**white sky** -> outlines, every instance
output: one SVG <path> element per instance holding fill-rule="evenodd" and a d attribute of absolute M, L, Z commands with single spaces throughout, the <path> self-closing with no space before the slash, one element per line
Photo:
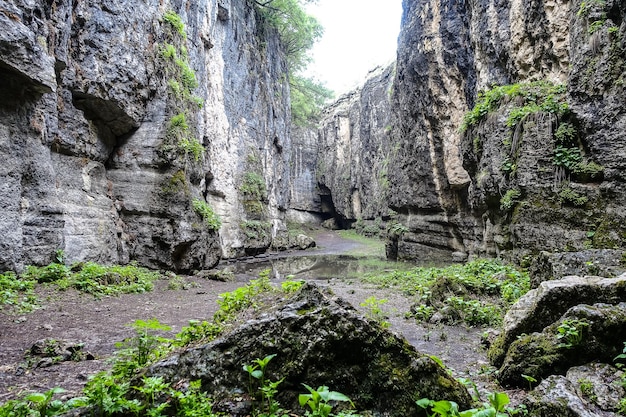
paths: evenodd
<path fill-rule="evenodd" d="M 395 59 L 402 9 L 402 0 L 321 0 L 307 6 L 308 13 L 316 17 L 324 28 L 324 36 L 315 46 L 311 54 L 314 60 L 310 65 L 306 74 L 315 78 L 339 95 L 358 85 L 365 77 L 367 73 L 378 65 L 387 65 Z"/>

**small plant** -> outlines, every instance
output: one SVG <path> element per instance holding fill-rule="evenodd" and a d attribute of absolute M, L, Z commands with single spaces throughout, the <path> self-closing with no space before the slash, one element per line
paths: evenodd
<path fill-rule="evenodd" d="M 387 328 L 391 325 L 387 320 L 386 322 L 387 317 L 385 313 L 381 308 L 381 306 L 389 301 L 386 299 L 379 299 L 372 295 L 359 305 L 367 308 L 366 314 L 367 318 L 376 322 L 383 328 Z"/>
<path fill-rule="evenodd" d="M 593 382 L 588 379 L 584 379 L 582 378 L 577 381 L 582 394 L 586 397 L 593 402 L 597 402 L 597 395 L 595 392 Z"/>
<path fill-rule="evenodd" d="M 130 390 L 130 382 L 118 382 L 112 375 L 105 372 L 100 372 L 90 378 L 83 391 L 87 404 L 92 408 L 92 415 L 107 417 L 124 413 L 137 414 L 141 409 L 141 403 L 136 399 L 130 400 L 125 398 Z"/>
<path fill-rule="evenodd" d="M 582 341 L 583 337 L 583 330 L 590 325 L 585 319 L 565 319 L 557 328 L 557 338 L 560 342 L 559 347 L 569 349 L 579 345 Z"/>
<path fill-rule="evenodd" d="M 192 155 L 195 162 L 197 162 L 203 157 L 205 150 L 204 146 L 195 138 L 183 137 L 178 143 L 178 147 L 186 154 Z"/>
<path fill-rule="evenodd" d="M 32 277 L 23 276 L 18 278 L 14 272 L 7 272 L 0 275 L 0 310 L 5 308 L 5 306 L 10 307 L 19 313 L 31 312 L 39 306 L 39 302 L 35 294 L 34 289 L 37 281 Z"/>
<path fill-rule="evenodd" d="M 204 341 L 209 341 L 214 339 L 223 331 L 221 326 L 213 322 L 194 320 L 190 320 L 188 326 L 183 327 L 180 332 L 176 335 L 174 343 L 178 346 L 187 346 L 195 342 Z"/>
<path fill-rule="evenodd" d="M 537 379 L 529 375 L 522 374 L 521 377 L 526 380 L 529 384 L 529 391 L 532 390 L 532 384 L 537 382 Z"/>
<path fill-rule="evenodd" d="M 316 417 L 330 417 L 333 407 L 331 402 L 347 402 L 354 408 L 353 402 L 344 394 L 334 391 L 330 391 L 327 386 L 321 386 L 315 389 L 305 384 L 301 384 L 310 392 L 307 394 L 300 394 L 298 398 L 300 406 L 304 407 L 308 406 L 310 410 L 306 412 L 305 416 Z"/>
<path fill-rule="evenodd" d="M 575 169 L 578 164 L 582 162 L 582 155 L 581 150 L 577 147 L 569 147 L 558 145 L 554 151 L 554 156 L 553 161 L 554 165 L 563 167 L 571 171 Z"/>
<path fill-rule="evenodd" d="M 28 394 L 22 399 L 16 400 L 12 400 L 0 405 L 0 416 L 7 417 L 38 417 L 63 415 L 72 409 L 84 406 L 87 402 L 87 397 L 77 397 L 64 401 L 52 398 L 56 395 L 64 393 L 64 389 L 56 387 L 42 393 L 36 392 Z"/>
<path fill-rule="evenodd" d="M 426 411 L 428 417 L 507 417 L 506 406 L 510 403 L 510 399 L 506 393 L 501 393 L 495 392 L 488 394 L 488 403 L 482 404 L 482 408 L 475 408 L 463 411 L 459 411 L 458 405 L 455 402 L 446 400 L 434 401 L 427 398 L 423 398 L 417 401 L 417 405 Z"/>
<path fill-rule="evenodd" d="M 221 226 L 221 220 L 208 203 L 203 200 L 197 199 L 193 199 L 192 206 L 195 212 L 199 214 L 203 219 L 205 224 L 210 231 L 214 231 L 218 230 Z"/>
<path fill-rule="evenodd" d="M 500 209 L 503 211 L 509 211 L 518 202 L 521 195 L 521 191 L 517 189 L 509 189 L 505 194 L 500 201 Z"/>
<path fill-rule="evenodd" d="M 411 311 L 410 316 L 421 322 L 427 322 L 433 315 L 435 311 L 434 307 L 421 304 L 416 306 L 412 307 Z"/>
<path fill-rule="evenodd" d="M 171 10 L 167 10 L 163 16 L 163 20 L 171 26 L 181 37 L 186 38 L 186 34 L 184 24 L 180 16 L 175 12 Z"/>
<path fill-rule="evenodd" d="M 268 364 L 277 354 L 271 354 L 262 359 L 255 359 L 253 365 L 243 365 L 243 370 L 247 372 L 249 376 L 249 391 L 251 396 L 254 397 L 253 381 L 258 379 L 259 383 L 258 390 L 262 397 L 261 404 L 263 411 L 253 413 L 252 415 L 266 417 L 283 416 L 287 417 L 287 414 L 281 409 L 279 403 L 274 399 L 278 391 L 278 386 L 283 382 L 284 378 L 276 381 L 272 381 L 266 377 L 266 369 Z"/>
<path fill-rule="evenodd" d="M 156 349 L 168 339 L 158 336 L 157 332 L 168 331 L 172 330 L 170 326 L 162 324 L 156 319 L 150 319 L 146 321 L 142 320 L 137 320 L 127 326 L 134 328 L 135 333 L 134 337 L 128 338 L 121 342 L 116 343 L 116 347 L 121 350 L 116 351 L 118 361 L 115 365 L 114 369 L 123 375 L 131 375 L 134 370 L 144 366 L 151 361 L 159 358 L 160 354 Z"/>
<path fill-rule="evenodd" d="M 587 197 L 579 194 L 570 188 L 563 188 L 559 193 L 559 197 L 563 203 L 571 204 L 576 207 L 582 207 L 586 205 L 588 201 Z"/>
<path fill-rule="evenodd" d="M 266 187 L 265 182 L 262 176 L 256 173 L 252 172 L 247 172 L 244 176 L 240 191 L 244 196 L 246 198 L 259 201 L 264 201 L 267 197 L 267 191 Z"/>
<path fill-rule="evenodd" d="M 282 291 L 289 294 L 290 293 L 294 293 L 300 290 L 305 281 L 301 281 L 303 280 L 297 281 L 289 280 L 282 283 L 281 282 L 281 287 Z"/>

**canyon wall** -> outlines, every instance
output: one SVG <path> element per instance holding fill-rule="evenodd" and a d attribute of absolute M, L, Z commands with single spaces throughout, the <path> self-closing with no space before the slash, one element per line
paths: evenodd
<path fill-rule="evenodd" d="M 136 262 L 151 267 L 184 271 L 213 267 L 221 257 L 233 257 L 265 250 L 275 237 L 280 242 L 286 233 L 284 220 L 289 198 L 290 131 L 289 92 L 284 61 L 277 34 L 265 26 L 249 2 L 233 0 L 174 1 L 85 1 L 53 0 L 41 3 L 18 0 L 0 0 L 0 153 L 3 157 L 0 194 L 1 215 L 0 269 L 20 270 L 24 265 L 50 263 L 61 250 L 69 262 L 88 260 L 106 263 Z"/>
<path fill-rule="evenodd" d="M 318 136 L 318 150 L 316 174 L 317 187 L 322 203 L 322 211 L 326 216 L 335 219 L 339 226 L 348 227 L 354 222 L 379 220 L 388 218 L 387 196 L 388 190 L 387 167 L 391 150 L 389 138 L 390 98 L 395 71 L 395 64 L 385 67 L 379 67 L 371 71 L 363 85 L 355 90 L 340 97 L 336 102 L 324 109 L 319 125 Z"/>
<path fill-rule="evenodd" d="M 626 1 L 613 0 L 584 2 L 579 0 L 471 0 L 465 1 L 405 0 L 398 50 L 397 71 L 391 102 L 391 154 L 389 162 L 389 206 L 398 213 L 401 227 L 390 243 L 390 254 L 404 259 L 450 259 L 450 253 L 505 256 L 519 260 L 542 251 L 623 250 L 626 246 L 626 111 L 625 101 Z"/>

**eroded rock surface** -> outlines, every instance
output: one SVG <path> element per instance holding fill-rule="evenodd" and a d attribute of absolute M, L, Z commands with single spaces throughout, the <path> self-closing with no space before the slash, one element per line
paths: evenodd
<path fill-rule="evenodd" d="M 405 0 L 398 50 L 397 73 L 391 99 L 390 136 L 394 150 L 389 159 L 389 206 L 400 214 L 398 218 L 407 230 L 394 237 L 393 252 L 398 258 L 451 260 L 451 252 L 507 256 L 516 259 L 542 251 L 579 251 L 591 248 L 624 250 L 626 243 L 624 209 L 625 194 L 626 124 L 624 77 L 626 73 L 624 48 L 626 3 L 618 1 L 596 2 L 545 0 L 450 2 L 419 0 Z M 562 96 L 546 94 L 562 108 L 558 112 L 539 106 L 531 111 L 527 98 L 509 97 L 482 113 L 480 121 L 464 127 L 464 115 L 477 104 L 479 92 L 491 89 L 493 85 L 520 85 L 534 82 L 563 88 Z M 564 141 L 565 127 L 571 135 Z"/>
<path fill-rule="evenodd" d="M 360 316 L 350 305 L 311 284 L 305 284 L 298 294 L 261 313 L 225 335 L 205 345 L 189 348 L 155 364 L 148 369 L 148 374 L 162 376 L 172 381 L 201 379 L 203 390 L 208 391 L 223 404 L 238 393 L 246 392 L 249 383 L 247 374 L 242 369 L 242 364 L 252 364 L 254 359 L 276 354 L 266 369 L 271 380 L 285 378 L 279 389 L 279 397 L 285 406 L 297 409 L 297 394 L 303 392 L 302 382 L 314 387 L 325 385 L 352 398 L 358 410 L 372 410 L 377 415 L 402 416 L 418 414 L 415 398 L 444 398 L 455 401 L 462 407 L 469 405 L 470 398 L 465 388 L 429 357 L 419 353 L 405 340 Z"/>
<path fill-rule="evenodd" d="M 509 310 L 504 318 L 502 332 L 491 346 L 489 353 L 490 360 L 496 367 L 501 365 L 508 347 L 519 335 L 539 332 L 556 321 L 571 308 L 579 304 L 589 304 L 598 303 L 617 304 L 626 299 L 626 274 L 616 278 L 586 277 L 571 276 L 556 280 L 542 282 L 539 287 L 530 291 L 517 301 Z"/>
<path fill-rule="evenodd" d="M 290 151 L 288 87 L 284 57 L 276 32 L 260 29 L 253 4 L 237 0 L 204 0 L 185 7 L 179 2 L 100 1 L 39 3 L 19 0 L 0 0 L 0 153 L 3 158 L 0 193 L 3 215 L 0 221 L 0 269 L 20 270 L 26 264 L 48 264 L 61 249 L 69 262 L 88 260 L 104 263 L 124 263 L 134 260 L 145 266 L 185 271 L 210 268 L 221 258 L 266 250 L 275 235 L 286 228 L 284 220 L 287 207 Z M 223 220 L 219 232 L 204 226 L 203 217 L 192 207 L 195 200 L 207 202 Z M 163 16 L 175 11 L 185 29 L 181 34 Z M 187 144 L 203 145 L 205 150 L 195 156 Z M 175 116 L 181 127 L 177 134 L 172 134 Z M 258 192 L 244 194 L 245 184 Z M 189 91 L 181 92 L 185 76 Z M 167 57 L 167 47 L 179 61 Z M 250 229 L 263 231 L 253 235 Z"/>
<path fill-rule="evenodd" d="M 497 378 L 504 385 L 515 385 L 521 388 L 526 382 L 523 374 L 539 380 L 553 374 L 564 374 L 569 368 L 597 360 L 609 364 L 622 350 L 626 328 L 626 302 L 615 305 L 601 304 L 586 305 L 581 304 L 571 308 L 557 321 L 539 332 L 520 335 L 508 348 Z"/>

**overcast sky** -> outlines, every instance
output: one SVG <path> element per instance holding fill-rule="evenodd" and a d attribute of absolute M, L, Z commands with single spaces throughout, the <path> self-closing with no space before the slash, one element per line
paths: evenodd
<path fill-rule="evenodd" d="M 318 19 L 324 28 L 324 36 L 315 46 L 312 52 L 314 62 L 310 65 L 307 74 L 321 81 L 338 95 L 349 90 L 363 80 L 369 71 L 378 65 L 385 65 L 392 62 L 395 58 L 402 11 L 402 0 L 321 0 L 306 7 L 307 11 Z"/>

